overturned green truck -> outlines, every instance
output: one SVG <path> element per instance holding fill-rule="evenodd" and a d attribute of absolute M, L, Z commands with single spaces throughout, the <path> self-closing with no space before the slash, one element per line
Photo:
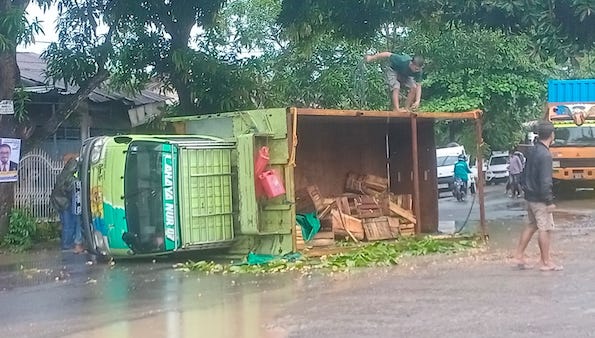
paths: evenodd
<path fill-rule="evenodd" d="M 288 161 L 286 120 L 278 120 L 286 114 L 273 114 L 262 121 L 274 132 L 262 134 L 250 132 L 255 122 L 252 115 L 250 125 L 236 137 L 223 127 L 219 130 L 209 130 L 210 134 L 226 134 L 227 138 L 190 135 L 166 135 L 162 136 L 130 135 L 94 137 L 85 141 L 80 155 L 80 175 L 82 183 L 82 224 L 89 251 L 97 255 L 113 257 L 151 256 L 182 251 L 223 248 L 232 254 L 244 254 L 250 251 L 266 253 L 286 253 L 292 251 L 292 227 L 295 214 L 292 204 L 284 196 L 258 204 L 255 197 L 254 148 L 262 143 L 274 148 L 271 162 Z M 279 172 L 292 171 L 290 167 L 284 166 Z M 285 152 L 278 148 L 283 143 Z"/>
<path fill-rule="evenodd" d="M 434 113 L 414 114 L 396 114 L 380 111 L 331 110 L 299 108 L 278 108 L 205 115 L 168 118 L 174 135 L 127 135 L 93 138 L 86 141 L 81 152 L 81 177 L 83 189 L 83 223 L 90 251 L 103 256 L 133 257 L 218 248 L 228 256 L 244 256 L 250 252 L 277 255 L 288 253 L 297 249 L 296 220 L 296 193 L 312 185 L 317 185 L 322 197 L 335 197 L 346 193 L 346 179 L 350 173 L 362 173 L 391 178 L 390 193 L 424 196 L 413 203 L 420 232 L 431 233 L 437 231 L 438 215 L 435 145 L 433 137 L 419 137 L 415 135 L 434 135 Z M 274 172 L 284 192 L 273 195 L 261 194 L 258 171 L 259 151 L 266 147 L 269 151 L 267 172 Z M 460 118 L 474 118 L 476 113 L 463 113 Z"/>

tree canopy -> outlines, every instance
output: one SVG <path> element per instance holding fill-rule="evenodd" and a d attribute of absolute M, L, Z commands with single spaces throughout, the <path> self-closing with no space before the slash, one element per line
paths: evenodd
<path fill-rule="evenodd" d="M 595 2 L 589 0 L 406 0 L 285 0 L 278 20 L 293 39 L 306 40 L 317 34 L 333 33 L 350 38 L 366 38 L 374 35 L 383 25 L 390 24 L 408 26 L 415 22 L 421 24 L 433 24 L 439 22 L 445 24 L 455 23 L 476 24 L 486 28 L 499 28 L 511 33 L 523 33 L 531 36 L 536 51 L 543 56 L 555 56 L 561 62 L 569 58 L 574 58 L 583 51 L 592 49 L 595 43 Z"/>

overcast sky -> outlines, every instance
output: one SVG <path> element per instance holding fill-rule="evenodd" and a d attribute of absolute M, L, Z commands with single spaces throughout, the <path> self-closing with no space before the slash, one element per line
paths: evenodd
<path fill-rule="evenodd" d="M 53 6 L 45 12 L 35 4 L 31 4 L 27 9 L 27 14 L 29 21 L 33 21 L 37 17 L 39 21 L 44 33 L 41 33 L 35 37 L 35 43 L 27 46 L 22 45 L 18 46 L 17 51 L 22 52 L 32 52 L 40 54 L 46 49 L 51 42 L 56 42 L 58 38 L 56 31 L 56 25 L 58 17 L 58 13 L 57 6 Z M 250 51 L 246 51 L 239 54 L 240 57 L 246 57 L 257 56 L 261 54 L 261 52 L 257 50 L 252 50 Z M 195 26 L 192 30 L 191 35 L 195 37 L 203 32 L 203 29 Z M 108 30 L 106 26 L 100 25 L 98 32 L 99 34 L 106 33 Z M 196 48 L 196 42 L 190 42 L 190 48 Z"/>
<path fill-rule="evenodd" d="M 55 42 L 57 39 L 57 34 L 55 31 L 56 20 L 58 16 L 56 7 L 54 6 L 44 13 L 37 5 L 32 4 L 27 9 L 28 17 L 31 22 L 36 17 L 38 18 L 43 29 L 44 33 L 37 36 L 35 44 L 27 46 L 22 45 L 18 47 L 18 51 L 23 52 L 32 52 L 40 54 L 45 50 L 50 42 Z"/>

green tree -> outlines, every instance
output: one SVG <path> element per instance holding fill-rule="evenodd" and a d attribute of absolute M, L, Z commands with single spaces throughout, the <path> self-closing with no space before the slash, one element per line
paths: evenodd
<path fill-rule="evenodd" d="M 490 28 L 501 28 L 513 33 L 525 33 L 532 37 L 535 50 L 542 55 L 555 55 L 559 62 L 579 56 L 581 52 L 593 48 L 595 41 L 595 2 L 589 0 L 392 0 L 284 0 L 279 20 L 292 40 L 307 40 L 314 35 L 331 33 L 352 38 L 372 37 L 384 25 L 388 23 L 406 27 L 415 22 L 424 24 L 440 22 L 444 24 L 462 22 Z"/>
<path fill-rule="evenodd" d="M 0 0 L 0 100 L 15 100 L 20 101 L 21 96 L 16 90 L 20 85 L 20 73 L 16 59 L 16 47 L 20 44 L 26 44 L 32 42 L 35 34 L 41 31 L 37 21 L 30 22 L 26 19 L 25 11 L 31 0 Z M 15 115 L 0 115 L 0 137 L 22 138 L 30 132 L 19 121 L 24 113 L 19 110 Z M 8 228 L 8 217 L 14 201 L 13 189 L 15 184 L 9 183 L 0 183 L 0 235 L 5 234 Z M 47 6 L 50 1 L 37 1 L 40 6 Z M 18 102 L 15 106 L 19 107 Z"/>
<path fill-rule="evenodd" d="M 535 118 L 541 113 L 541 103 L 545 98 L 546 81 L 554 66 L 553 62 L 542 61 L 538 58 L 529 57 L 529 38 L 522 35 L 510 35 L 496 30 L 482 29 L 478 27 L 453 26 L 448 30 L 434 30 L 415 29 L 401 41 L 410 48 L 428 56 L 430 62 L 427 67 L 427 76 L 424 82 L 424 99 L 422 109 L 426 111 L 445 111 L 449 112 L 466 111 L 478 108 L 484 110 L 484 138 L 491 147 L 497 149 L 509 149 L 522 138 L 522 123 Z M 471 134 L 462 131 L 463 124 L 451 122 L 448 136 Z M 451 139 L 447 141 L 461 141 Z"/>

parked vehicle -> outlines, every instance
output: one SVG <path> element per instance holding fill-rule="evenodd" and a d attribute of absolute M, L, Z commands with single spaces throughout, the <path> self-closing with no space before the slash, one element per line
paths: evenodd
<path fill-rule="evenodd" d="M 553 158 L 553 173 L 554 193 L 572 192 L 579 188 L 595 188 L 595 79 L 582 79 L 580 80 L 550 80 L 548 84 L 548 111 L 545 117 L 554 123 L 555 130 L 555 139 L 550 148 Z"/>
<path fill-rule="evenodd" d="M 124 135 L 112 137 L 95 137 L 85 141 L 81 151 L 80 174 L 82 185 L 82 223 L 88 249 L 93 253 L 102 257 L 121 257 L 165 254 L 180 250 L 197 250 L 229 246 L 234 238 L 232 210 L 231 153 L 235 147 L 235 143 L 211 137 L 155 136 Z"/>
<path fill-rule="evenodd" d="M 485 173 L 486 184 L 495 184 L 504 183 L 508 181 L 509 177 L 509 173 L 508 169 L 509 163 L 509 152 L 505 151 L 494 151 L 490 157 L 486 164 Z"/>

